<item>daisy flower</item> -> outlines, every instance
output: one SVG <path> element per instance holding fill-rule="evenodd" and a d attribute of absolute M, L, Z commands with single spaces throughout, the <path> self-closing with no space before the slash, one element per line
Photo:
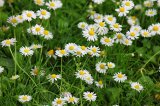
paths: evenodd
<path fill-rule="evenodd" d="M 13 25 L 11 26 L 17 27 L 15 26 L 19 23 L 18 20 L 17 16 L 12 16 L 8 18 L 7 21 L 9 23 Z"/>
<path fill-rule="evenodd" d="M 116 23 L 111 25 L 110 24 L 110 29 L 116 32 L 120 32 L 122 29 L 122 25 L 118 24 L 120 23 Z"/>
<path fill-rule="evenodd" d="M 35 26 L 31 28 L 31 31 L 33 35 L 41 35 L 44 30 L 44 28 L 40 25 L 36 24 Z"/>
<path fill-rule="evenodd" d="M 72 94 L 69 92 L 63 92 L 60 94 L 61 95 L 59 96 L 64 98 L 70 96 L 71 98 Z"/>
<path fill-rule="evenodd" d="M 67 96 L 64 98 L 68 103 L 77 104 L 79 99 L 80 98 L 77 98 L 71 95 L 72 96 Z"/>
<path fill-rule="evenodd" d="M 127 17 L 127 23 L 132 26 L 133 26 L 140 23 L 139 22 L 139 21 L 137 17 L 135 16 L 131 16 Z"/>
<path fill-rule="evenodd" d="M 36 19 L 36 14 L 32 11 L 26 10 L 22 12 L 22 17 L 23 15 L 24 20 L 31 21 L 33 20 L 31 19 Z"/>
<path fill-rule="evenodd" d="M 111 25 L 116 23 L 116 18 L 112 15 L 105 15 L 104 18 L 105 22 L 110 25 Z"/>
<path fill-rule="evenodd" d="M 103 84 L 102 80 L 98 81 L 95 81 L 96 86 L 100 88 L 103 88 Z"/>
<path fill-rule="evenodd" d="M 92 102 L 90 101 L 95 101 L 97 97 L 95 93 L 93 92 L 86 91 L 88 92 L 84 92 L 83 95 L 84 99 L 87 99 L 85 100 Z"/>
<path fill-rule="evenodd" d="M 3 73 L 4 69 L 1 65 L 0 68 L 0 74 Z"/>
<path fill-rule="evenodd" d="M 125 16 L 129 13 L 128 9 L 125 7 L 120 7 L 117 9 L 114 10 L 118 12 L 118 16 L 120 17 Z"/>
<path fill-rule="evenodd" d="M 109 37 L 109 38 L 105 36 L 103 37 L 102 37 L 100 41 L 102 45 L 109 46 L 113 46 L 114 40 Z"/>
<path fill-rule="evenodd" d="M 92 56 L 94 56 L 99 57 L 100 55 L 100 48 L 95 46 L 90 46 L 92 47 L 88 47 L 88 53 Z"/>
<path fill-rule="evenodd" d="M 58 57 L 68 56 L 68 52 L 64 49 L 62 50 L 56 50 L 55 53 Z"/>
<path fill-rule="evenodd" d="M 17 16 L 18 23 L 23 23 L 24 21 L 24 19 L 22 15 L 17 15 L 16 18 Z"/>
<path fill-rule="evenodd" d="M 89 25 L 85 22 L 81 22 L 78 24 L 78 28 L 83 29 L 84 29 Z"/>
<path fill-rule="evenodd" d="M 98 4 L 102 4 L 105 0 L 91 0 L 95 3 Z"/>
<path fill-rule="evenodd" d="M 103 20 L 103 15 L 98 13 L 95 13 L 93 16 L 94 21 L 98 23 L 98 22 L 102 22 Z"/>
<path fill-rule="evenodd" d="M 9 79 L 14 80 L 15 80 L 19 78 L 21 76 L 17 75 L 14 75 Z"/>
<path fill-rule="evenodd" d="M 61 79 L 61 75 L 51 74 L 49 74 L 47 79 L 52 83 L 53 83 L 59 79 Z"/>
<path fill-rule="evenodd" d="M 36 76 L 39 74 L 39 70 L 36 66 L 32 69 L 31 70 L 31 75 Z"/>
<path fill-rule="evenodd" d="M 108 28 L 106 26 L 105 22 L 100 22 L 96 24 L 97 26 L 97 34 L 100 35 L 104 35 L 108 33 Z"/>
<path fill-rule="evenodd" d="M 89 25 L 88 27 L 83 30 L 83 35 L 82 33 L 83 37 L 87 38 L 87 41 L 97 41 L 98 38 L 97 35 L 96 31 L 97 29 L 95 25 Z"/>
<path fill-rule="evenodd" d="M 115 73 L 113 77 L 115 81 L 120 83 L 125 81 L 126 79 L 127 81 L 127 77 L 124 73 L 123 75 L 122 72 L 117 72 L 119 73 Z"/>
<path fill-rule="evenodd" d="M 48 11 L 44 9 L 41 9 L 37 11 L 37 16 L 41 19 L 49 19 L 51 14 L 50 15 L 50 11 L 49 13 Z"/>
<path fill-rule="evenodd" d="M 53 34 L 49 31 L 47 30 L 43 30 L 41 35 L 45 38 L 43 39 L 49 40 L 53 38 Z"/>
<path fill-rule="evenodd" d="M 75 73 L 76 77 L 76 78 L 80 78 L 80 79 L 84 80 L 87 75 L 89 75 L 89 72 L 86 70 L 77 70 L 79 71 Z"/>
<path fill-rule="evenodd" d="M 43 6 L 45 2 L 43 1 L 45 0 L 34 0 L 34 2 L 36 5 Z"/>
<path fill-rule="evenodd" d="M 115 34 L 113 39 L 114 39 L 116 43 L 120 43 L 121 44 L 122 43 L 124 38 L 125 38 L 125 35 L 122 33 L 117 33 Z"/>
<path fill-rule="evenodd" d="M 36 50 L 34 49 L 38 49 L 44 47 L 40 44 L 32 44 L 30 47 L 30 48 Z"/>
<path fill-rule="evenodd" d="M 130 30 L 134 31 L 138 33 L 140 32 L 142 28 L 138 25 L 134 25 L 136 26 L 131 26 Z"/>
<path fill-rule="evenodd" d="M 12 39 L 7 39 L 2 41 L 1 43 L 2 47 L 6 46 L 4 47 L 10 46 L 15 44 L 15 42 L 17 42 L 15 38 L 10 38 Z"/>
<path fill-rule="evenodd" d="M 127 34 L 127 38 L 133 40 L 138 39 L 139 33 L 137 31 L 131 30 L 129 31 L 127 31 L 126 36 Z"/>
<path fill-rule="evenodd" d="M 96 71 L 100 73 L 104 73 L 105 74 L 107 69 L 109 68 L 107 67 L 106 63 L 98 62 L 96 65 Z"/>
<path fill-rule="evenodd" d="M 149 30 L 141 30 L 140 34 L 144 37 L 151 37 L 151 34 Z"/>
<path fill-rule="evenodd" d="M 160 34 L 160 24 L 158 22 L 157 24 L 153 24 L 148 27 L 148 29 L 151 33 L 153 36 L 157 34 Z"/>
<path fill-rule="evenodd" d="M 88 52 L 86 52 L 79 47 L 76 49 L 75 50 L 73 54 L 74 55 L 77 57 L 82 57 Z"/>
<path fill-rule="evenodd" d="M 18 99 L 20 103 L 21 101 L 23 103 L 28 102 L 32 100 L 32 97 L 28 95 L 19 95 Z"/>
<path fill-rule="evenodd" d="M 61 98 L 57 98 L 53 100 L 55 101 L 52 101 L 52 106 L 62 106 L 66 104 L 65 101 L 65 99 L 64 99 L 60 97 Z"/>
<path fill-rule="evenodd" d="M 134 9 L 135 7 L 135 10 L 141 10 L 142 9 L 142 5 L 140 4 L 136 4 L 138 5 L 135 5 Z"/>
<path fill-rule="evenodd" d="M 19 50 L 22 55 L 27 56 L 32 56 L 34 52 L 33 50 L 28 47 L 21 47 L 20 50 Z"/>
<path fill-rule="evenodd" d="M 54 54 L 54 50 L 52 49 L 47 52 L 47 56 L 52 57 Z"/>
<path fill-rule="evenodd" d="M 157 16 L 157 10 L 155 9 L 148 9 L 147 11 L 146 9 L 145 15 L 151 17 L 155 16 L 156 14 Z"/>
<path fill-rule="evenodd" d="M 138 82 L 131 82 L 130 85 L 131 83 L 131 88 L 137 90 L 139 93 L 142 89 L 143 91 L 143 86 Z"/>
<path fill-rule="evenodd" d="M 122 7 L 123 5 L 126 9 L 131 10 L 134 6 L 134 5 L 133 1 L 129 0 L 126 0 L 122 1 Z"/>
<path fill-rule="evenodd" d="M 84 79 L 85 82 L 90 85 L 93 84 L 94 79 L 93 78 L 91 75 L 92 74 L 87 74 Z"/>
<path fill-rule="evenodd" d="M 78 47 L 82 49 L 80 50 L 82 50 L 84 54 L 87 54 L 88 48 L 87 47 L 82 45 L 83 46 Z"/>
<path fill-rule="evenodd" d="M 123 40 L 123 44 L 127 46 L 133 45 L 132 44 L 132 40 L 126 38 Z"/>
<path fill-rule="evenodd" d="M 74 43 L 69 43 L 65 45 L 65 50 L 69 53 L 74 53 L 77 48 L 77 45 Z"/>
<path fill-rule="evenodd" d="M 108 68 L 115 68 L 115 64 L 112 62 L 108 62 L 107 64 Z"/>
<path fill-rule="evenodd" d="M 143 3 L 144 6 L 147 7 L 153 7 L 154 4 L 153 1 L 149 0 L 145 0 Z"/>
<path fill-rule="evenodd" d="M 50 9 L 51 9 L 55 10 L 62 7 L 62 2 L 59 0 L 52 0 L 48 2 L 47 1 L 46 6 Z"/>

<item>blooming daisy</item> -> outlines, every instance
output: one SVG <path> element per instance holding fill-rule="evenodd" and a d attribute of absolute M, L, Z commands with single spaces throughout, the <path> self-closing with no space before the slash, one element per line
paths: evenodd
<path fill-rule="evenodd" d="M 89 55 L 99 57 L 100 55 L 100 48 L 95 46 L 90 46 L 89 48 L 88 46 L 88 51 Z"/>
<path fill-rule="evenodd" d="M 95 13 L 93 16 L 94 21 L 98 23 L 98 22 L 102 22 L 103 20 L 103 15 L 98 13 Z"/>
<path fill-rule="evenodd" d="M 125 38 L 125 35 L 122 33 L 116 33 L 113 39 L 114 39 L 116 43 L 120 43 L 121 44 L 122 43 L 124 38 Z"/>
<path fill-rule="evenodd" d="M 85 22 L 81 22 L 78 24 L 78 28 L 83 29 L 84 29 L 89 25 Z"/>
<path fill-rule="evenodd" d="M 32 97 L 28 95 L 19 95 L 18 99 L 20 103 L 21 101 L 23 103 L 28 102 L 32 100 Z"/>
<path fill-rule="evenodd" d="M 87 52 L 81 49 L 81 47 L 77 47 L 77 50 L 76 48 L 73 54 L 74 55 L 77 57 L 83 57 Z"/>
<path fill-rule="evenodd" d="M 43 1 L 45 0 L 34 0 L 34 2 L 36 5 L 43 6 L 45 2 Z"/>
<path fill-rule="evenodd" d="M 31 70 L 31 75 L 36 76 L 39 74 L 39 68 L 36 67 L 36 66 L 32 69 Z"/>
<path fill-rule="evenodd" d="M 62 50 L 57 50 L 56 49 L 55 54 L 59 57 L 67 56 L 68 54 L 68 52 L 64 49 Z"/>
<path fill-rule="evenodd" d="M 82 50 L 84 54 L 87 54 L 88 48 L 87 47 L 82 45 L 83 46 L 78 47 L 82 49 L 80 50 Z"/>
<path fill-rule="evenodd" d="M 94 79 L 93 78 L 91 75 L 92 74 L 87 74 L 84 79 L 85 82 L 90 85 L 93 84 Z"/>
<path fill-rule="evenodd" d="M 31 31 L 33 35 L 41 35 L 43 33 L 44 29 L 41 25 L 36 24 L 36 25 L 31 28 Z"/>
<path fill-rule="evenodd" d="M 12 16 L 8 18 L 7 21 L 7 22 L 11 24 L 15 27 L 16 27 L 16 26 L 19 22 L 17 16 Z"/>
<path fill-rule="evenodd" d="M 108 62 L 107 64 L 108 68 L 115 68 L 115 64 L 112 62 Z"/>
<path fill-rule="evenodd" d="M 155 16 L 156 14 L 157 16 L 157 10 L 155 9 L 148 9 L 147 11 L 146 9 L 145 15 L 151 17 Z"/>
<path fill-rule="evenodd" d="M 124 82 L 126 79 L 127 81 L 127 77 L 124 73 L 123 75 L 122 72 L 117 72 L 119 73 L 115 73 L 113 77 L 115 81 L 121 83 L 119 82 Z"/>
<path fill-rule="evenodd" d="M 127 34 L 127 38 L 133 40 L 138 39 L 139 33 L 137 31 L 131 30 L 129 31 L 127 31 L 126 36 Z"/>
<path fill-rule="evenodd" d="M 105 15 L 104 18 L 105 22 L 110 25 L 113 24 L 117 23 L 116 22 L 116 18 L 112 15 Z"/>
<path fill-rule="evenodd" d="M 43 30 L 41 35 L 45 38 L 43 39 L 49 40 L 53 38 L 53 34 L 49 31 L 47 30 Z"/>
<path fill-rule="evenodd" d="M 71 98 L 72 94 L 69 92 L 63 92 L 60 94 L 61 95 L 59 96 L 64 98 L 70 96 Z"/>
<path fill-rule="evenodd" d="M 153 36 L 157 34 L 160 34 L 160 24 L 158 22 L 157 24 L 153 24 L 148 27 L 148 29 L 151 33 Z"/>
<path fill-rule="evenodd" d="M 95 3 L 98 4 L 102 4 L 105 0 L 91 0 Z"/>
<path fill-rule="evenodd" d="M 54 50 L 52 49 L 47 52 L 47 56 L 52 57 L 54 54 Z"/>
<path fill-rule="evenodd" d="M 133 1 L 129 0 L 126 0 L 122 1 L 122 7 L 123 5 L 126 9 L 131 10 L 134 6 L 134 5 Z"/>
<path fill-rule="evenodd" d="M 106 63 L 98 62 L 96 65 L 96 71 L 100 73 L 104 73 L 105 74 L 107 69 L 109 68 L 107 67 Z"/>
<path fill-rule="evenodd" d="M 53 100 L 55 101 L 52 101 L 52 106 L 62 106 L 66 104 L 65 101 L 65 99 L 60 97 L 61 98 L 57 98 Z"/>
<path fill-rule="evenodd" d="M 97 34 L 100 35 L 104 35 L 108 33 L 108 28 L 106 26 L 105 22 L 100 22 L 96 24 L 97 26 Z"/>
<path fill-rule="evenodd" d="M 141 30 L 141 32 L 140 32 L 143 37 L 151 37 L 151 32 L 148 30 Z"/>
<path fill-rule="evenodd" d="M 35 15 L 34 11 L 32 11 L 26 10 L 22 12 L 22 17 L 23 15 L 24 20 L 31 21 L 33 20 L 31 19 L 36 19 L 36 13 Z"/>
<path fill-rule="evenodd" d="M 19 78 L 21 76 L 17 75 L 14 75 L 9 79 L 14 80 L 15 80 Z"/>
<path fill-rule="evenodd" d="M 111 25 L 110 24 L 110 29 L 116 32 L 120 32 L 122 29 L 122 25 L 118 24 L 120 23 L 116 23 Z"/>
<path fill-rule="evenodd" d="M 77 104 L 79 99 L 80 98 L 77 98 L 71 95 L 72 96 L 67 96 L 64 98 L 68 103 Z"/>
<path fill-rule="evenodd" d="M 59 79 L 61 79 L 61 75 L 51 74 L 49 74 L 47 79 L 51 82 L 53 83 Z"/>
<path fill-rule="evenodd" d="M 88 92 L 84 92 L 83 95 L 84 99 L 87 99 L 85 100 L 92 102 L 90 101 L 95 101 L 97 97 L 95 93 L 93 92 L 86 91 Z"/>
<path fill-rule="evenodd" d="M 62 2 L 59 0 L 52 0 L 48 2 L 47 1 L 46 6 L 50 9 L 51 9 L 55 10 L 62 7 Z"/>
<path fill-rule="evenodd" d="M 145 7 L 153 7 L 154 4 L 153 1 L 149 0 L 145 0 L 143 3 Z"/>
<path fill-rule="evenodd" d="M 49 13 L 48 11 L 44 9 L 41 9 L 37 11 L 37 16 L 41 19 L 49 19 L 51 14 L 50 15 L 50 11 Z"/>
<path fill-rule="evenodd" d="M 17 16 L 18 23 L 23 23 L 24 21 L 24 19 L 22 15 L 17 15 L 16 18 Z"/>
<path fill-rule="evenodd" d="M 33 44 L 29 47 L 32 49 L 38 49 L 44 47 L 40 44 Z"/>
<path fill-rule="evenodd" d="M 135 5 L 134 9 L 135 7 L 135 10 L 141 10 L 142 9 L 142 5 L 140 4 L 136 4 L 138 5 Z"/>
<path fill-rule="evenodd" d="M 123 40 L 123 44 L 127 46 L 133 45 L 132 44 L 132 40 L 126 38 Z"/>
<path fill-rule="evenodd" d="M 79 71 L 75 73 L 76 77 L 76 78 L 80 78 L 80 79 L 84 80 L 87 75 L 89 75 L 89 72 L 86 70 L 77 70 Z"/>
<path fill-rule="evenodd" d="M 143 86 L 138 82 L 131 82 L 130 85 L 131 83 L 131 88 L 137 90 L 139 93 L 142 89 L 143 91 Z"/>
<path fill-rule="evenodd" d="M 69 53 L 74 53 L 77 48 L 77 45 L 74 43 L 69 43 L 65 45 L 65 50 Z"/>
<path fill-rule="evenodd" d="M 4 69 L 1 65 L 0 68 L 0 75 L 4 70 Z"/>
<path fill-rule="evenodd" d="M 14 38 L 10 38 L 12 39 L 7 39 L 2 41 L 1 43 L 2 47 L 7 46 L 5 47 L 9 46 L 14 45 L 16 41 L 16 39 Z"/>
<path fill-rule="evenodd" d="M 129 13 L 128 9 L 125 7 L 120 7 L 117 9 L 114 10 L 118 12 L 118 16 L 120 17 L 125 16 Z"/>
<path fill-rule="evenodd" d="M 96 86 L 100 88 L 103 88 L 103 84 L 102 80 L 98 80 L 100 81 L 95 81 Z"/>
<path fill-rule="evenodd" d="M 134 25 L 136 26 L 131 26 L 130 30 L 132 30 L 138 33 L 140 32 L 142 28 L 138 25 Z"/>
<path fill-rule="evenodd" d="M 131 16 L 127 17 L 127 23 L 132 26 L 133 26 L 140 23 L 139 22 L 139 21 L 137 17 L 135 16 Z"/>
<path fill-rule="evenodd" d="M 30 47 L 21 47 L 20 50 L 19 50 L 22 55 L 27 56 L 32 56 L 34 52 Z"/>
<path fill-rule="evenodd" d="M 88 27 L 83 30 L 83 37 L 87 38 L 88 41 L 97 41 L 98 37 L 97 39 L 97 35 L 96 31 L 97 29 L 95 25 L 89 25 Z"/>
<path fill-rule="evenodd" d="M 113 46 L 114 40 L 109 37 L 103 36 L 105 37 L 102 37 L 100 41 L 102 45 L 109 46 Z"/>

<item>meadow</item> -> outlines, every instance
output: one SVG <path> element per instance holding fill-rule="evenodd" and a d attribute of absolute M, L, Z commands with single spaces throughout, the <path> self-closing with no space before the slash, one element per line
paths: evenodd
<path fill-rule="evenodd" d="M 0 0 L 0 106 L 160 106 L 160 22 L 160 0 Z"/>

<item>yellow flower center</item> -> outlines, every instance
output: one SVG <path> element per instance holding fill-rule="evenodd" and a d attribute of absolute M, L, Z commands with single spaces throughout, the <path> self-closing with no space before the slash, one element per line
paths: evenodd
<path fill-rule="evenodd" d="M 32 14 L 31 13 L 27 13 L 27 17 L 32 17 Z"/>
<path fill-rule="evenodd" d="M 108 20 L 111 21 L 113 20 L 113 17 L 108 17 Z"/>
<path fill-rule="evenodd" d="M 151 11 L 148 13 L 152 15 L 152 14 L 155 12 Z"/>
<path fill-rule="evenodd" d="M 129 34 L 133 37 L 136 35 L 134 34 L 136 33 L 132 32 Z"/>
<path fill-rule="evenodd" d="M 48 30 L 44 30 L 43 34 L 44 32 L 44 35 L 48 35 L 49 33 L 49 31 Z"/>
<path fill-rule="evenodd" d="M 17 23 L 17 19 L 16 18 L 12 18 L 14 19 L 11 19 L 11 23 Z"/>
<path fill-rule="evenodd" d="M 69 100 L 70 102 L 74 102 L 74 98 L 72 97 L 70 97 Z"/>
<path fill-rule="evenodd" d="M 88 94 L 88 97 L 91 98 L 94 96 L 92 94 Z"/>
<path fill-rule="evenodd" d="M 40 26 L 39 28 L 38 26 L 35 30 L 38 32 L 41 30 Z"/>
<path fill-rule="evenodd" d="M 55 5 L 54 1 L 53 3 L 52 1 L 50 4 L 51 7 L 54 7 Z"/>
<path fill-rule="evenodd" d="M 74 46 L 70 46 L 69 49 L 70 50 L 74 50 L 75 47 Z"/>
<path fill-rule="evenodd" d="M 108 38 L 107 37 L 104 41 L 107 43 L 111 42 L 112 41 Z"/>
<path fill-rule="evenodd" d="M 149 32 L 144 32 L 144 34 L 143 32 L 144 36 L 148 36 Z"/>
<path fill-rule="evenodd" d="M 103 26 L 104 28 L 105 24 L 104 22 L 100 22 L 99 24 L 102 28 Z"/>
<path fill-rule="evenodd" d="M 85 73 L 85 72 L 81 70 L 79 73 L 80 75 L 84 75 Z"/>
<path fill-rule="evenodd" d="M 42 10 L 41 13 L 42 15 L 46 15 L 47 12 L 44 10 Z"/>
<path fill-rule="evenodd" d="M 114 65 L 110 63 L 108 65 L 109 69 L 110 68 Z"/>
<path fill-rule="evenodd" d="M 10 40 L 6 40 L 5 44 L 6 43 L 8 45 L 12 44 L 11 43 L 11 41 Z"/>
<path fill-rule="evenodd" d="M 28 96 L 23 96 L 22 99 L 23 100 L 25 101 L 28 100 Z"/>
<path fill-rule="evenodd" d="M 83 24 L 82 23 L 81 28 L 84 28 L 85 26 L 85 24 Z"/>
<path fill-rule="evenodd" d="M 120 73 L 116 76 L 119 78 L 122 78 L 123 76 L 124 75 Z"/>
<path fill-rule="evenodd" d="M 54 54 L 54 50 L 50 50 L 46 53 L 49 55 L 53 55 Z"/>
<path fill-rule="evenodd" d="M 159 27 L 157 26 L 153 26 L 153 30 L 156 31 L 160 30 L 159 29 Z"/>
<path fill-rule="evenodd" d="M 97 48 L 92 48 L 93 53 L 96 53 L 97 52 Z"/>
<path fill-rule="evenodd" d="M 36 3 L 40 5 L 41 3 L 42 5 L 42 0 L 36 0 Z"/>
<path fill-rule="evenodd" d="M 141 87 L 138 85 L 133 86 L 137 89 L 139 89 Z"/>
<path fill-rule="evenodd" d="M 105 65 L 104 64 L 100 64 L 100 68 L 103 69 L 105 69 Z"/>
<path fill-rule="evenodd" d="M 129 44 L 129 40 L 127 38 L 125 41 L 126 44 Z"/>
<path fill-rule="evenodd" d="M 24 49 L 25 54 L 26 53 L 29 53 L 30 50 L 28 49 Z"/>
<path fill-rule="evenodd" d="M 62 104 L 62 100 L 60 99 L 59 99 L 55 102 L 58 104 Z"/>
<path fill-rule="evenodd" d="M 90 37 L 91 36 L 94 36 L 95 33 L 93 29 L 92 28 L 89 32 Z"/>
<path fill-rule="evenodd" d="M 124 12 L 125 10 L 125 8 L 124 7 L 120 7 L 119 10 L 120 12 Z"/>
<path fill-rule="evenodd" d="M 56 74 L 52 74 L 51 77 L 52 78 L 54 79 L 58 76 Z"/>
<path fill-rule="evenodd" d="M 33 71 L 34 74 L 37 75 L 38 75 L 39 72 L 37 68 L 36 67 Z"/>
<path fill-rule="evenodd" d="M 104 84 L 103 83 L 101 80 L 97 83 L 100 85 Z"/>
<path fill-rule="evenodd" d="M 130 2 L 126 2 L 125 4 L 126 6 L 130 6 Z"/>
<path fill-rule="evenodd" d="M 113 25 L 115 28 L 119 28 L 119 24 L 115 24 Z"/>
<path fill-rule="evenodd" d="M 81 55 L 83 53 L 80 51 L 75 52 L 78 54 L 76 55 Z"/>
<path fill-rule="evenodd" d="M 64 50 L 60 50 L 60 53 L 64 55 L 65 53 L 66 55 L 66 51 Z"/>
<path fill-rule="evenodd" d="M 132 20 L 136 21 L 135 20 L 137 19 L 136 16 L 132 16 L 132 18 L 131 16 Z"/>
<path fill-rule="evenodd" d="M 120 34 L 118 34 L 117 37 L 118 39 L 122 39 L 122 35 Z"/>
<path fill-rule="evenodd" d="M 86 47 L 85 46 L 81 46 L 82 51 L 83 50 L 86 50 Z"/>

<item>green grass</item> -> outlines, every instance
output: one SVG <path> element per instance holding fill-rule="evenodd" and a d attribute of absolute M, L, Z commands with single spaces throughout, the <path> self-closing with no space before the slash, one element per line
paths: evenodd
<path fill-rule="evenodd" d="M 61 93 L 66 91 L 70 92 L 76 97 L 80 98 L 77 106 L 111 106 L 118 103 L 121 106 L 141 106 L 145 105 L 150 106 L 159 106 L 160 98 L 155 98 L 156 93 L 160 95 L 160 73 L 157 71 L 160 63 L 160 49 L 159 42 L 160 37 L 159 35 L 149 38 L 143 38 L 141 37 L 137 40 L 133 42 L 132 46 L 126 46 L 118 44 L 115 44 L 111 47 L 107 47 L 100 44 L 99 40 L 95 42 L 89 42 L 84 38 L 82 36 L 82 31 L 77 26 L 78 23 L 83 21 L 91 24 L 94 22 L 88 19 L 89 14 L 88 14 L 87 10 L 91 0 L 62 0 L 63 4 L 63 7 L 55 11 L 51 11 L 51 19 L 42 21 L 43 20 L 37 19 L 30 22 L 32 23 L 25 22 L 14 27 L 6 22 L 9 16 L 21 14 L 22 10 L 31 10 L 36 11 L 40 9 L 40 7 L 34 4 L 32 0 L 14 0 L 10 7 L 7 2 L 3 8 L 0 8 L 0 27 L 4 26 L 8 26 L 10 27 L 8 31 L 0 30 L 0 42 L 8 38 L 16 37 L 17 41 L 16 45 L 10 47 L 15 58 L 15 62 L 8 47 L 0 47 L 0 66 L 4 66 L 5 70 L 0 76 L 0 106 L 34 106 L 51 105 L 51 103 L 55 98 L 60 97 Z M 105 51 L 106 55 L 98 57 L 91 57 L 87 55 L 80 58 L 71 56 L 56 59 L 46 57 L 47 51 L 51 49 L 64 48 L 65 44 L 69 43 L 72 42 L 81 45 L 89 46 L 93 45 L 98 46 Z M 110 0 L 106 0 L 102 5 L 95 5 L 94 10 L 99 13 L 104 14 L 112 14 L 116 16 L 119 23 L 123 25 L 123 33 L 129 30 L 126 20 L 122 18 L 118 18 L 114 9 L 119 7 Z M 104 88 L 101 89 L 95 86 L 95 84 L 89 85 L 79 79 L 76 79 L 75 72 L 80 69 L 88 69 L 95 80 L 102 80 L 104 83 Z M 49 30 L 54 34 L 54 38 L 48 41 L 36 36 L 29 35 L 26 30 L 31 26 L 41 23 L 44 28 Z M 158 15 L 153 18 L 149 18 L 145 16 L 144 11 L 146 8 L 140 12 L 133 10 L 129 15 L 135 15 L 139 18 L 142 28 L 146 28 L 153 23 L 158 23 L 160 19 Z M 23 46 L 30 46 L 33 42 L 38 43 L 43 45 L 43 49 L 37 49 L 32 57 L 24 57 L 19 52 L 19 48 Z M 109 69 L 105 75 L 97 73 L 95 69 L 95 64 L 100 61 L 105 62 L 113 61 L 117 66 L 113 69 Z M 97 100 L 94 102 L 89 102 L 82 98 L 84 91 L 94 91 L 97 95 Z M 112 77 L 115 72 L 121 72 L 126 74 L 128 78 L 126 82 L 120 83 L 115 82 Z M 35 77 L 30 75 L 30 71 L 35 66 L 42 67 L 45 71 L 45 76 L 37 76 Z M 58 80 L 53 84 L 49 82 L 46 78 L 47 75 L 54 73 L 58 74 L 62 73 L 62 80 Z M 139 93 L 131 88 L 129 82 L 131 81 L 140 82 L 145 89 Z M 33 99 L 29 102 L 23 104 L 18 101 L 18 96 L 24 94 L 31 95 Z M 13 82 L 10 77 L 16 73 L 21 77 Z M 135 53 L 135 57 L 132 57 L 131 53 Z M 139 3 L 140 0 L 135 0 L 135 3 Z M 113 33 L 106 35 L 109 36 L 113 36 Z M 41 8 L 47 9 L 45 6 Z M 70 104 L 66 105 L 70 106 Z"/>

